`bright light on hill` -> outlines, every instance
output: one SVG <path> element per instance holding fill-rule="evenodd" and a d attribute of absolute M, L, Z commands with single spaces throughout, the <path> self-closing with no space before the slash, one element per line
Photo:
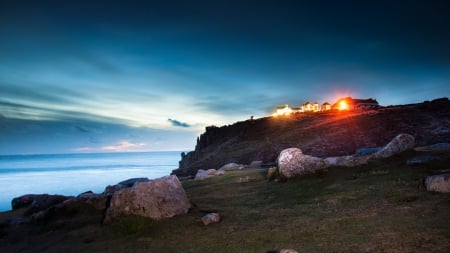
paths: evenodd
<path fill-rule="evenodd" d="M 338 106 L 338 110 L 348 110 L 349 108 L 348 104 L 346 100 L 341 100 L 343 101 L 340 101 Z"/>
<path fill-rule="evenodd" d="M 282 108 L 278 108 L 275 113 L 272 114 L 272 116 L 279 116 L 286 115 L 290 115 L 293 111 L 288 105 L 284 105 L 286 106 Z"/>

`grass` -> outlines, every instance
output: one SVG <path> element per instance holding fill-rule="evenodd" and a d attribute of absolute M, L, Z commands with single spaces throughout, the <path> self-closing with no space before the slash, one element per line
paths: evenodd
<path fill-rule="evenodd" d="M 425 176 L 450 168 L 450 154 L 440 154 L 444 158 L 434 164 L 411 167 L 404 162 L 417 153 L 409 152 L 398 156 L 380 161 L 372 161 L 368 165 L 352 168 L 331 168 L 326 175 L 313 175 L 283 182 L 267 182 L 265 170 L 255 170 L 231 172 L 222 176 L 201 181 L 183 180 L 183 185 L 194 207 L 188 214 L 162 221 L 154 221 L 140 217 L 128 217 L 108 226 L 90 223 L 80 227 L 67 226 L 44 231 L 25 226 L 9 230 L 0 239 L 0 252 L 85 252 L 263 252 L 285 248 L 293 248 L 300 252 L 450 252 L 450 195 L 427 192 L 419 185 Z M 199 219 L 209 211 L 217 211 L 224 217 L 220 223 L 203 226 Z M 19 232 L 23 237 L 16 237 Z"/>

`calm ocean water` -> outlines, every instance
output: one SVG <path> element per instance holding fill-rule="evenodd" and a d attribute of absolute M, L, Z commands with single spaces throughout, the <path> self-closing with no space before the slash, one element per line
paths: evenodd
<path fill-rule="evenodd" d="M 129 178 L 140 177 L 156 178 L 169 175 L 172 170 L 178 167 L 178 162 L 180 159 L 180 152 L 145 152 L 141 153 L 110 153 L 88 154 L 67 154 L 45 155 L 26 155 L 0 156 L 0 184 L 2 188 L 0 192 L 0 211 L 11 210 L 11 199 L 15 197 L 30 193 L 37 194 L 42 194 L 46 193 L 50 194 L 77 195 L 83 192 L 90 190 L 97 193 L 101 193 L 107 185 L 112 185 Z"/>

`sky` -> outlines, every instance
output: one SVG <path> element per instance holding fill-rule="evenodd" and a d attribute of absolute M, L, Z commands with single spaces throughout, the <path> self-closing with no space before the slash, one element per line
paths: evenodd
<path fill-rule="evenodd" d="M 374 98 L 382 105 L 414 103 L 448 96 L 450 92 L 450 7 L 449 1 L 382 1 L 286 1 L 225 1 L 221 0 L 163 1 L 43 1 L 0 0 L 0 154 L 26 154 L 49 153 L 193 150 L 198 135 L 209 125 L 225 125 L 250 118 L 270 115 L 275 106 L 287 104 L 296 107 L 307 101 L 334 103 L 339 97 Z"/>

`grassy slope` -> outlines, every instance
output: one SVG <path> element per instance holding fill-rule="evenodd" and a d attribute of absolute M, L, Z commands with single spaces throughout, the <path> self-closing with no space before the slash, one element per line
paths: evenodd
<path fill-rule="evenodd" d="M 184 187 L 195 207 L 186 215 L 159 222 L 137 217 L 125 218 L 113 225 L 102 226 L 97 223 L 98 216 L 95 212 L 56 220 L 41 224 L 4 229 L 4 233 L 0 241 L 0 252 L 192 252 L 262 252 L 283 248 L 293 248 L 301 252 L 450 252 L 450 195 L 427 192 L 420 188 L 420 178 L 450 168 L 450 154 L 440 154 L 445 158 L 433 164 L 413 167 L 404 165 L 406 158 L 416 154 L 412 151 L 390 159 L 372 162 L 368 165 L 354 168 L 333 168 L 325 175 L 315 175 L 284 182 L 266 182 L 264 170 L 232 172 L 223 176 L 202 181 L 183 180 Z M 224 216 L 222 222 L 204 227 L 199 220 L 203 212 L 216 210 Z M 250 182 L 239 182 L 247 178 Z"/>

